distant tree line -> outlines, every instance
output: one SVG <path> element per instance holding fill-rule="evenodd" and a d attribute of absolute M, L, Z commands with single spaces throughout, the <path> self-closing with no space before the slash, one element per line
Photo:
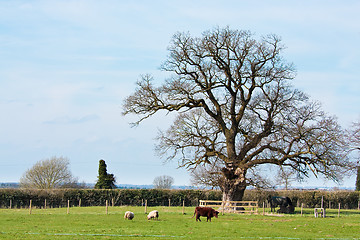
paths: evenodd
<path fill-rule="evenodd" d="M 19 183 L 0 183 L 0 188 L 19 188 Z"/>

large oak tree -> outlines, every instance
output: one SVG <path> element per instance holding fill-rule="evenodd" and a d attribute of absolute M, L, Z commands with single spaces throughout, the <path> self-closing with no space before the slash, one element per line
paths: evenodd
<path fill-rule="evenodd" d="M 251 32 L 224 28 L 217 28 L 203 33 L 201 37 L 194 37 L 187 33 L 178 33 L 174 35 L 168 49 L 170 54 L 160 69 L 171 73 L 161 86 L 156 87 L 151 76 L 145 74 L 137 83 L 137 88 L 133 94 L 127 97 L 123 106 L 123 115 L 132 113 L 140 116 L 138 123 L 159 111 L 178 112 L 176 119 L 167 131 L 162 132 L 159 137 L 158 150 L 170 159 L 178 159 L 180 166 L 190 169 L 210 164 L 218 166 L 223 177 L 220 187 L 223 193 L 223 200 L 241 200 L 246 188 L 251 181 L 248 176 L 248 171 L 260 165 L 269 164 L 281 165 L 292 169 L 302 176 L 309 176 L 310 173 L 319 174 L 338 181 L 340 175 L 353 167 L 347 157 L 343 147 L 343 132 L 336 119 L 325 114 L 318 103 L 310 101 L 307 95 L 293 87 L 291 83 L 295 76 L 294 66 L 286 62 L 281 55 L 284 48 L 279 37 L 275 35 L 268 35 L 256 40 Z"/>

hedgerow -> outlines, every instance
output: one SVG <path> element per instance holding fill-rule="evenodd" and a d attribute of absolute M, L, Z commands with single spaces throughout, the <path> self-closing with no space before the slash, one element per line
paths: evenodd
<path fill-rule="evenodd" d="M 114 206 L 127 205 L 140 206 L 145 204 L 146 200 L 148 206 L 165 206 L 169 205 L 169 198 L 171 206 L 181 206 L 184 200 L 185 206 L 194 206 L 198 204 L 198 200 L 221 200 L 221 194 L 219 191 L 205 190 L 169 190 L 147 189 L 115 189 L 111 190 L 99 189 L 66 189 L 44 190 L 10 189 L 0 189 L 0 207 L 10 207 L 10 201 L 12 208 L 24 208 L 29 206 L 30 199 L 32 202 L 32 206 L 45 207 L 45 200 L 46 202 L 46 207 L 66 207 L 69 200 L 70 206 L 104 206 L 107 200 L 109 205 L 116 205 Z"/>
<path fill-rule="evenodd" d="M 215 190 L 170 190 L 148 189 L 114 189 L 110 190 L 100 189 L 66 189 L 44 190 L 12 189 L 0 189 L 0 207 L 5 208 L 9 208 L 11 203 L 11 208 L 27 208 L 31 199 L 33 207 L 45 207 L 46 200 L 46 207 L 66 207 L 69 200 L 70 206 L 105 206 L 106 202 L 110 205 L 118 206 L 125 205 L 139 206 L 144 205 L 146 200 L 148 206 L 168 206 L 170 201 L 171 206 L 182 206 L 183 202 L 187 206 L 197 206 L 200 200 L 221 200 L 222 196 L 222 192 Z M 246 190 L 243 200 L 248 201 L 258 201 L 260 207 L 267 202 L 268 195 L 275 196 L 288 196 L 297 207 L 303 206 L 312 208 L 316 207 L 320 207 L 322 200 L 325 208 L 337 208 L 340 202 L 341 208 L 352 209 L 357 209 L 359 206 L 360 192 L 356 191 L 335 191 L 303 190 L 271 191 L 263 190 Z"/>
<path fill-rule="evenodd" d="M 313 208 L 321 206 L 322 202 L 324 207 L 329 208 L 338 208 L 339 203 L 340 203 L 341 208 L 351 209 L 355 209 L 359 208 L 360 192 L 358 191 L 341 190 L 337 191 L 315 190 L 285 190 L 271 191 L 261 190 L 263 191 L 255 190 L 249 190 L 245 192 L 243 200 L 257 200 L 261 206 L 263 202 L 267 203 L 267 198 L 269 195 L 274 196 L 286 196 L 290 198 L 295 206 L 299 207 L 303 204 L 304 207 Z"/>

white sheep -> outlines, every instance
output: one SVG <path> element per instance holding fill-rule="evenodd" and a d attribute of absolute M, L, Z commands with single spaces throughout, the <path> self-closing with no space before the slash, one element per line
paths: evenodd
<path fill-rule="evenodd" d="M 132 220 L 134 217 L 134 213 L 130 211 L 126 211 L 128 212 L 125 212 L 124 219 L 127 219 Z"/>
<path fill-rule="evenodd" d="M 159 214 L 157 210 L 155 210 L 151 211 L 147 216 L 147 219 L 150 220 L 151 219 L 155 219 L 155 217 L 158 221 Z"/>

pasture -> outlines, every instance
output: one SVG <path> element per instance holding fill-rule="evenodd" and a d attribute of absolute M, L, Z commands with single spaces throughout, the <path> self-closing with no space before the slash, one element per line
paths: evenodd
<path fill-rule="evenodd" d="M 296 208 L 296 214 L 279 216 L 275 215 L 262 215 L 262 209 L 259 209 L 259 215 L 231 214 L 219 215 L 219 218 L 213 218 L 211 222 L 206 222 L 206 217 L 201 217 L 202 222 L 196 222 L 193 217 L 194 207 L 186 207 L 184 216 L 181 207 L 148 207 L 148 212 L 155 209 L 159 211 L 159 220 L 147 220 L 143 207 L 122 206 L 120 207 L 109 207 L 107 215 L 104 207 L 72 207 L 67 215 L 67 208 L 35 209 L 29 215 L 29 209 L 0 209 L 0 239 L 274 239 L 360 239 L 360 212 L 356 210 L 342 210 L 339 218 L 337 210 L 327 210 L 327 218 L 314 218 L 313 209 L 305 209 L 302 217 Z M 128 210 L 134 212 L 136 217 L 132 220 L 124 220 L 123 215 Z"/>

